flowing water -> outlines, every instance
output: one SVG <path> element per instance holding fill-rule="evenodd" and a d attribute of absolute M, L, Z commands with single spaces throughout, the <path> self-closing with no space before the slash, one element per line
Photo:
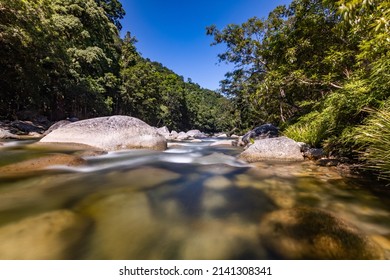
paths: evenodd
<path fill-rule="evenodd" d="M 240 149 L 209 146 L 213 139 L 209 139 L 199 143 L 180 143 L 163 152 L 137 150 L 103 153 L 95 153 L 60 147 L 41 147 L 29 142 L 7 142 L 0 146 L 0 259 L 253 259 L 390 258 L 390 208 L 388 192 L 375 187 L 374 181 L 341 177 L 336 169 L 317 166 L 310 162 L 289 163 L 285 162 L 265 162 L 250 164 L 235 159 Z M 54 154 L 67 154 L 77 159 L 84 158 L 71 166 L 52 163 L 47 168 L 35 170 L 35 160 Z"/>

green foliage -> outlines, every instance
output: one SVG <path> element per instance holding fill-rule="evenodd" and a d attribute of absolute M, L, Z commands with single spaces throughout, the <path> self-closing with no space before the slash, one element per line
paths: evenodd
<path fill-rule="evenodd" d="M 390 105 L 389 107 L 390 102 L 387 102 L 387 105 L 378 110 L 368 110 L 371 114 L 364 125 L 358 127 L 355 131 L 354 136 L 356 142 L 360 148 L 361 154 L 360 153 L 361 159 L 366 160 L 366 167 L 376 171 L 380 177 L 388 181 L 390 180 Z"/>
<path fill-rule="evenodd" d="M 103 8 L 105 12 L 108 17 L 116 26 L 120 31 L 122 28 L 120 21 L 125 15 L 125 10 L 124 10 L 120 1 L 116 0 L 95 0 L 95 1 L 98 5 L 99 6 Z"/>
<path fill-rule="evenodd" d="M 321 113 L 317 111 L 314 111 L 300 118 L 298 122 L 290 126 L 284 131 L 284 135 L 299 142 L 303 142 L 315 147 L 320 145 L 324 138 L 332 132 L 332 125 L 329 126 L 329 116 Z"/>
<path fill-rule="evenodd" d="M 367 162 L 369 166 L 378 170 L 383 178 L 390 179 L 389 140 L 389 106 L 381 107 L 383 103 L 388 104 L 390 94 L 390 2 L 385 0 L 294 0 L 289 7 L 284 6 L 278 7 L 270 13 L 267 19 L 252 18 L 240 25 L 231 24 L 220 31 L 214 25 L 208 28 L 206 32 L 214 37 L 214 44 L 226 44 L 226 52 L 219 54 L 219 60 L 235 64 L 235 71 L 226 74 L 226 80 L 222 81 L 222 90 L 231 97 L 240 118 L 241 127 L 250 124 L 253 120 L 261 122 L 271 121 L 279 124 L 284 130 L 284 134 L 296 140 L 323 147 L 330 153 L 341 155 L 356 156 Z M 380 107 L 380 111 L 371 111 Z"/>
<path fill-rule="evenodd" d="M 112 108 L 107 108 L 105 101 L 110 96 L 113 100 L 118 93 L 118 86 L 115 81 L 119 74 L 119 45 L 118 30 L 107 16 L 105 11 L 92 0 L 83 1 L 79 0 L 31 0 L 19 1 L 3 0 L 0 4 L 0 62 L 2 66 L 0 86 L 0 93 L 1 109 L 8 113 L 9 118 L 18 111 L 26 109 L 38 110 L 54 119 L 63 118 L 68 115 L 77 115 L 81 117 L 87 117 L 110 113 Z"/>
<path fill-rule="evenodd" d="M 28 109 L 39 112 L 54 120 L 73 115 L 83 118 L 113 114 L 128 114 L 139 118 L 154 126 L 167 126 L 171 129 L 182 130 L 196 128 L 208 131 L 231 129 L 229 110 L 230 102 L 219 94 L 202 88 L 190 82 L 184 82 L 183 78 L 158 63 L 142 58 L 135 46 L 136 40 L 129 31 L 122 41 L 119 37 L 120 21 L 125 13 L 119 0 L 25 0 L 21 1 L 9 0 L 0 0 L 0 75 L 0 109 L 3 117 L 11 118 L 19 111 Z"/>

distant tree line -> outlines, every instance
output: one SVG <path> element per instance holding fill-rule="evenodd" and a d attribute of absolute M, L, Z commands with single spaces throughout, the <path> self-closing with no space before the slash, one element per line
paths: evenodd
<path fill-rule="evenodd" d="M 126 14 L 119 0 L 0 0 L 0 118 L 15 118 L 18 112 L 32 110 L 55 120 L 71 116 L 82 118 L 116 114 L 125 114 L 137 117 L 155 126 L 167 126 L 171 129 L 182 130 L 196 128 L 206 131 L 218 131 L 227 129 L 231 126 L 229 122 L 230 104 L 228 100 L 216 92 L 204 89 L 194 83 L 186 82 L 179 76 L 162 65 L 143 58 L 137 51 L 135 45 L 136 40 L 128 33 L 123 40 L 118 36 L 121 28 L 120 20 Z"/>

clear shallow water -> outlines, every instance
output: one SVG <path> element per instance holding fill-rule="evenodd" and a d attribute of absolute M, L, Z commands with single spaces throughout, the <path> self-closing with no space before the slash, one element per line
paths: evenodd
<path fill-rule="evenodd" d="M 172 144 L 166 152 L 157 152 L 142 150 L 113 152 L 97 155 L 66 148 L 36 147 L 28 142 L 9 142 L 0 148 L 0 167 L 57 153 L 72 155 L 84 158 L 85 162 L 79 166 L 52 165 L 44 170 L 12 173 L 0 168 L 0 258 L 5 259 L 211 259 L 380 258 L 390 258 L 390 208 L 387 193 L 369 191 L 375 182 L 342 178 L 335 169 L 316 166 L 309 162 L 297 163 L 265 162 L 250 165 L 235 159 L 239 149 L 210 147 L 211 140 L 200 143 Z M 357 247 L 369 253 L 355 252 Z"/>

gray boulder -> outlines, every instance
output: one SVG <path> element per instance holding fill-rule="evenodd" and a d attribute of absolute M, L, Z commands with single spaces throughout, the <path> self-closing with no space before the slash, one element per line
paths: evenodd
<path fill-rule="evenodd" d="M 140 120 L 132 117 L 124 116 L 112 116 L 110 117 L 103 117 L 84 120 L 68 124 L 53 131 L 40 140 L 41 143 L 69 143 L 82 144 L 98 148 L 107 151 L 126 149 L 141 149 L 143 148 L 157 150 L 165 150 L 167 147 L 167 140 L 152 127 Z"/>
<path fill-rule="evenodd" d="M 179 133 L 174 130 L 172 130 L 169 136 L 169 140 L 174 140 L 178 137 Z"/>
<path fill-rule="evenodd" d="M 167 139 L 170 137 L 170 133 L 168 128 L 165 126 L 159 128 L 157 128 L 156 131 Z"/>
<path fill-rule="evenodd" d="M 198 130 L 190 130 L 186 133 L 189 137 L 196 138 L 206 138 L 207 136 L 202 132 Z"/>
<path fill-rule="evenodd" d="M 323 149 L 315 148 L 309 148 L 303 153 L 304 157 L 310 160 L 318 160 L 322 158 L 325 154 Z"/>
<path fill-rule="evenodd" d="M 177 135 L 176 139 L 179 140 L 187 140 L 191 137 L 187 135 L 188 134 L 182 131 Z"/>
<path fill-rule="evenodd" d="M 220 134 L 216 137 L 219 138 L 228 138 L 228 135 L 224 133 L 222 134 Z"/>
<path fill-rule="evenodd" d="M 71 121 L 67 120 L 63 120 L 59 121 L 55 123 L 51 126 L 48 129 L 43 135 L 45 136 L 47 135 L 53 131 L 59 128 L 69 124 L 72 123 Z"/>
<path fill-rule="evenodd" d="M 260 139 L 278 137 L 279 135 L 279 129 L 273 125 L 271 124 L 264 124 L 260 126 L 259 126 L 248 132 L 242 137 L 242 141 L 246 144 L 247 144 L 252 140 L 250 139 L 256 140 Z"/>
<path fill-rule="evenodd" d="M 265 160 L 272 160 L 295 161 L 300 161 L 304 160 L 300 147 L 295 141 L 289 138 L 285 137 L 278 137 L 274 138 L 268 138 L 259 140 L 255 140 L 254 144 L 249 146 L 250 147 L 240 154 L 239 158 L 248 162 L 255 162 Z"/>
<path fill-rule="evenodd" d="M 0 128 L 0 139 L 19 139 L 19 136 L 11 133 L 6 130 Z"/>
<path fill-rule="evenodd" d="M 187 135 L 191 137 L 195 137 L 197 135 L 202 133 L 198 130 L 189 130 L 188 132 L 187 130 Z"/>
<path fill-rule="evenodd" d="M 15 130 L 19 132 L 17 133 L 24 133 L 22 134 L 34 132 L 41 134 L 45 131 L 45 129 L 42 125 L 36 124 L 30 121 L 22 121 L 16 120 L 18 121 L 14 121 L 9 125 Z"/>

